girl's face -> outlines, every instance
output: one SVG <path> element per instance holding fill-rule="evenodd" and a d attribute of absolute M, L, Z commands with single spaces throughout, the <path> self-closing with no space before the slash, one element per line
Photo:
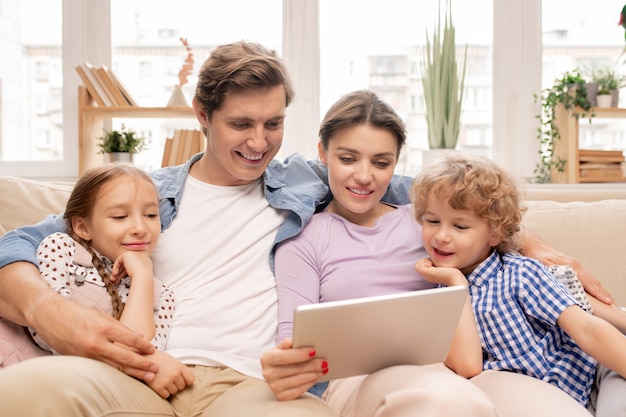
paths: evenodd
<path fill-rule="evenodd" d="M 127 251 L 138 251 L 150 256 L 154 250 L 160 235 L 160 224 L 158 198 L 153 185 L 144 179 L 135 177 L 121 176 L 110 181 L 99 190 L 91 215 L 87 218 L 79 218 L 73 219 L 73 227 L 78 236 L 90 242 L 95 249 L 113 262 L 118 256 Z"/>
<path fill-rule="evenodd" d="M 321 161 L 327 165 L 330 189 L 333 195 L 333 201 L 329 207 L 329 211 L 339 214 L 351 222 L 365 226 L 372 226 L 381 213 L 384 206 L 380 202 L 392 178 L 397 161 L 398 147 L 396 137 L 388 130 L 363 124 L 346 127 L 338 132 L 328 141 L 328 149 L 324 150 L 320 141 L 318 148 Z"/>
<path fill-rule="evenodd" d="M 451 267 L 459 269 L 466 275 L 473 271 L 476 266 L 488 257 L 493 247 L 500 243 L 492 235 L 488 223 L 474 214 L 472 210 L 455 210 L 447 202 L 431 196 L 428 200 L 426 210 L 423 216 L 422 236 L 425 248 L 435 266 L 442 267 Z"/>

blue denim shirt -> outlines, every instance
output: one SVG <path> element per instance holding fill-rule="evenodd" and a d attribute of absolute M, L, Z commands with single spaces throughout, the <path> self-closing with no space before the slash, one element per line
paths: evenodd
<path fill-rule="evenodd" d="M 308 161 L 299 154 L 294 154 L 282 161 L 273 160 L 266 169 L 263 177 L 265 197 L 272 207 L 289 211 L 289 215 L 277 233 L 270 256 L 270 262 L 273 267 L 274 250 L 279 243 L 298 234 L 315 213 L 327 205 L 331 198 L 330 191 L 327 184 L 325 166 L 314 161 Z M 66 230 L 66 225 L 61 215 L 50 215 L 38 224 L 24 227 L 9 232 L 0 239 L 0 267 L 19 261 L 27 261 L 36 265 L 36 249 L 43 238 L 52 233 Z M 195 155 L 184 165 L 163 168 L 155 171 L 151 174 L 160 196 L 160 216 L 163 231 L 169 227 L 178 210 L 184 187 L 191 165 L 201 158 L 201 153 Z M 395 176 L 382 200 L 391 204 L 408 204 L 408 190 L 412 181 L 411 177 Z"/>

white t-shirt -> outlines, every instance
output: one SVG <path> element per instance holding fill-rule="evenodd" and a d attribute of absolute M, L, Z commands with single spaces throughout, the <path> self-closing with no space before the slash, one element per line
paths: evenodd
<path fill-rule="evenodd" d="M 163 232 L 153 256 L 155 274 L 176 293 L 176 308 L 166 352 L 188 364 L 230 367 L 244 374 L 261 378 L 260 354 L 274 345 L 277 326 L 277 298 L 275 282 L 269 263 L 269 253 L 277 231 L 288 213 L 270 207 L 264 196 L 261 180 L 245 186 L 216 186 L 202 182 L 190 176 L 187 180 L 178 212 L 169 228 Z"/>

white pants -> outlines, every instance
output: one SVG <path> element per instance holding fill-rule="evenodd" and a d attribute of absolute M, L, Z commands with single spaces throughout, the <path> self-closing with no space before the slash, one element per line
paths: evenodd
<path fill-rule="evenodd" d="M 457 375 L 441 363 L 422 367 L 405 365 L 387 368 L 369 375 L 332 381 L 322 398 L 342 417 L 403 417 L 407 416 L 436 417 L 462 416 L 467 417 L 488 417 L 492 416 L 507 417 L 552 417 L 557 416 L 580 417 L 590 417 L 590 413 L 567 394 L 556 387 L 528 376 L 506 372 L 487 371 L 470 380 Z"/>

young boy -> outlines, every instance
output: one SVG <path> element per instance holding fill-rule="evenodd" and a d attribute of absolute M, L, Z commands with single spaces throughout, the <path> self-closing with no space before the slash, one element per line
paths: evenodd
<path fill-rule="evenodd" d="M 587 407 L 599 363 L 624 376 L 626 372 L 626 338 L 610 323 L 584 311 L 566 287 L 549 273 L 541 263 L 515 253 L 519 248 L 520 224 L 524 210 L 521 206 L 517 186 L 505 172 L 489 159 L 454 153 L 434 163 L 416 179 L 413 188 L 415 214 L 422 227 L 423 242 L 429 257 L 416 262 L 416 268 L 426 279 L 436 283 L 449 285 L 463 278 L 467 280 L 483 352 L 483 369 L 503 370 L 530 375 L 555 385 Z M 613 408 L 625 395 L 605 396 L 607 403 L 597 403 L 596 415 L 616 415 Z M 612 378 L 610 391 L 626 393 L 626 384 L 623 378 Z M 602 385 L 605 391 L 610 385 Z"/>

